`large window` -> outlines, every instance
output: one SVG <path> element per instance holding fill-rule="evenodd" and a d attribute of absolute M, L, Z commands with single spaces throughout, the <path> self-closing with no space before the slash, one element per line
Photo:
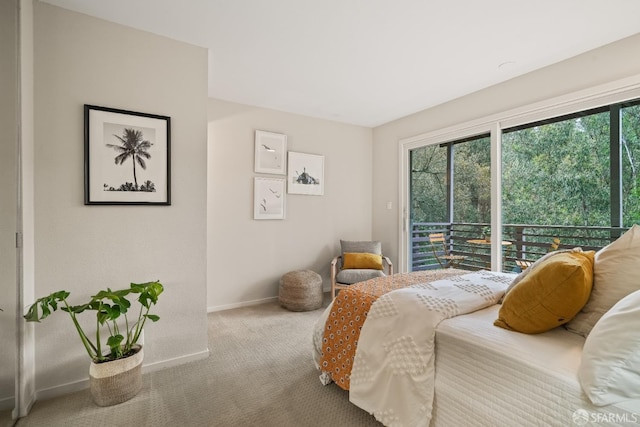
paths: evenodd
<path fill-rule="evenodd" d="M 491 192 L 490 183 L 490 140 L 488 136 L 483 136 L 461 142 L 453 145 L 453 186 L 454 190 L 453 205 L 453 221 L 461 223 L 490 223 L 490 213 Z"/>
<path fill-rule="evenodd" d="M 640 220 L 640 106 L 636 104 L 611 106 L 503 131 L 502 140 L 503 185 L 502 200 L 504 223 L 576 226 L 616 226 L 629 227 Z"/>
<path fill-rule="evenodd" d="M 411 174 L 411 218 L 413 222 L 474 222 L 490 222 L 490 143 L 488 135 L 444 144 L 421 147 L 410 152 Z"/>
<path fill-rule="evenodd" d="M 439 145 L 432 145 L 419 148 L 410 152 L 411 216 L 412 222 L 420 222 L 439 223 L 448 221 L 447 201 L 448 195 L 447 160 L 447 146 Z"/>
<path fill-rule="evenodd" d="M 518 224 L 604 226 L 609 226 L 611 207 L 610 200 L 609 111 L 561 119 L 511 130 L 504 130 L 502 138 L 502 194 L 503 222 L 507 224 Z"/>
<path fill-rule="evenodd" d="M 640 223 L 640 105 L 633 105 L 621 108 L 621 137 L 622 177 L 622 199 L 623 227 L 630 227 L 635 223 Z"/>
<path fill-rule="evenodd" d="M 622 230 L 640 222 L 640 100 L 630 102 L 615 104 L 501 130 L 500 141 L 501 162 L 502 256 L 498 257 L 504 271 L 517 271 L 522 261 L 535 260 L 547 252 L 562 247 L 581 246 L 586 249 L 598 249 L 617 237 Z M 467 269 L 489 268 L 493 256 L 488 245 L 477 245 L 478 238 L 487 236 L 491 218 L 491 165 L 490 134 L 413 148 L 409 152 L 410 239 L 408 251 L 411 270 L 440 267 L 430 257 L 428 235 L 434 232 L 445 232 L 450 252 L 466 257 L 462 264 Z"/>

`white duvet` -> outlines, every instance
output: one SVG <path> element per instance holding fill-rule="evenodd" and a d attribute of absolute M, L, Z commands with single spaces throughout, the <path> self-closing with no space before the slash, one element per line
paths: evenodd
<path fill-rule="evenodd" d="M 361 331 L 351 376 L 350 401 L 373 415 L 386 426 L 428 426 L 431 419 L 434 391 L 434 341 L 435 329 L 442 320 L 475 311 L 497 303 L 513 278 L 513 274 L 482 271 L 392 291 L 382 296 L 373 304 Z"/>

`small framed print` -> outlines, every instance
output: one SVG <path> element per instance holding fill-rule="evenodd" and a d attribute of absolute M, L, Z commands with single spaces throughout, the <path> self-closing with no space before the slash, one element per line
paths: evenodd
<path fill-rule="evenodd" d="M 84 104 L 85 158 L 85 205 L 170 205 L 170 117 Z"/>
<path fill-rule="evenodd" d="M 254 177 L 254 220 L 281 219 L 285 218 L 285 178 L 274 178 Z"/>
<path fill-rule="evenodd" d="M 255 130 L 255 173 L 262 173 L 286 175 L 286 169 L 287 135 L 265 131 Z"/>
<path fill-rule="evenodd" d="M 324 156 L 320 155 L 309 154 L 293 152 L 288 152 L 288 194 L 324 195 Z"/>

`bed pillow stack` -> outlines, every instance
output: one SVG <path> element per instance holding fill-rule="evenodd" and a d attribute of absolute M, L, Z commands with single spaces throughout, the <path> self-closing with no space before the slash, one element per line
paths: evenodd
<path fill-rule="evenodd" d="M 594 265 L 594 282 L 592 294 L 588 302 L 578 315 L 570 322 L 566 326 L 568 330 L 586 337 L 600 318 L 620 300 L 631 293 L 640 289 L 640 226 L 636 224 L 619 238 L 596 253 Z"/>
<path fill-rule="evenodd" d="M 593 282 L 594 251 L 581 252 L 581 251 L 559 253 L 547 258 L 538 265 L 512 288 L 508 292 L 499 311 L 499 316 L 494 325 L 507 329 L 525 333 L 532 334 L 544 332 L 569 322 L 586 304 L 591 293 Z"/>

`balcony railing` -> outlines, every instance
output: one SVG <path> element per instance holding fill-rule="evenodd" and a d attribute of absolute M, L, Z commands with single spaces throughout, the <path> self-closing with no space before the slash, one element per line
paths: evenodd
<path fill-rule="evenodd" d="M 594 227 L 554 226 L 527 224 L 503 224 L 503 271 L 512 272 L 520 271 L 517 261 L 534 261 L 552 250 L 580 247 L 584 250 L 597 250 L 607 245 L 619 237 L 627 229 L 618 227 Z M 412 223 L 412 252 L 411 266 L 413 271 L 440 268 L 440 265 L 434 255 L 428 234 L 444 232 L 450 254 L 461 255 L 467 257 L 459 264 L 459 268 L 470 270 L 489 269 L 491 265 L 490 244 L 477 244 L 470 241 L 483 239 L 482 231 L 490 226 L 485 223 Z M 436 247 L 436 253 L 442 254 L 442 247 Z M 558 246 L 552 248 L 554 241 Z"/>

